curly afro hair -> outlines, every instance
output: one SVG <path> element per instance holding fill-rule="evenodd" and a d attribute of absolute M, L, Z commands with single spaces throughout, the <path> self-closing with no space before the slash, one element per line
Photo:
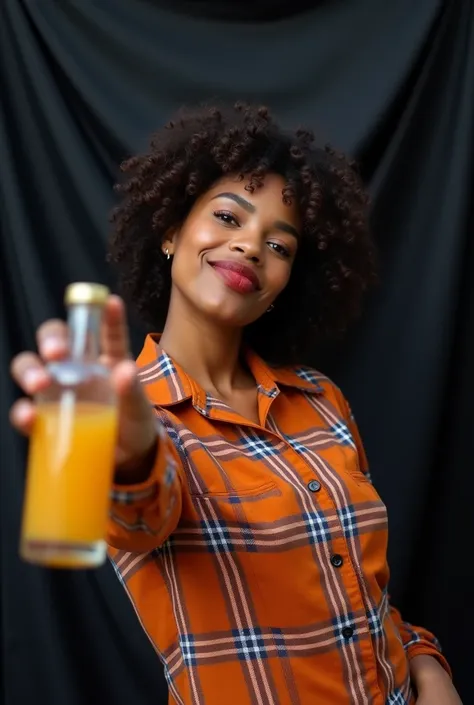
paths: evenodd
<path fill-rule="evenodd" d="M 250 180 L 246 187 L 251 193 L 261 186 L 267 173 L 280 174 L 286 182 L 282 197 L 286 203 L 296 199 L 302 218 L 302 235 L 289 283 L 278 298 L 274 310 L 244 329 L 244 340 L 268 362 L 276 364 L 302 363 L 318 344 L 343 333 L 350 321 L 359 313 L 363 294 L 376 277 L 374 247 L 368 230 L 368 197 L 352 163 L 328 146 L 318 147 L 311 132 L 302 129 L 287 134 L 276 124 L 267 108 L 237 104 L 232 107 L 203 107 L 182 111 L 175 119 L 154 135 L 148 153 L 128 159 L 121 167 L 127 178 L 115 188 L 123 197 L 112 215 L 113 229 L 109 259 L 117 265 L 123 293 L 140 315 L 155 331 L 163 328 L 168 308 L 171 285 L 171 266 L 162 253 L 161 242 L 167 232 L 184 221 L 197 198 L 225 175 L 234 175 Z"/>

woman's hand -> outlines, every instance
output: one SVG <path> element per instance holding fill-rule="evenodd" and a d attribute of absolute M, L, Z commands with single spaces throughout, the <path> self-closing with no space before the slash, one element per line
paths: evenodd
<path fill-rule="evenodd" d="M 441 665 L 434 657 L 426 655 L 420 655 L 412 658 L 410 662 L 411 676 L 416 689 L 418 693 L 418 697 L 416 701 L 417 705 L 463 705 L 449 676 Z"/>
<path fill-rule="evenodd" d="M 157 425 L 153 410 L 145 396 L 137 377 L 137 370 L 130 353 L 128 330 L 123 302 L 118 296 L 111 296 L 105 306 L 102 339 L 102 362 L 111 369 L 111 382 L 117 394 L 119 403 L 119 422 L 116 452 L 117 479 L 121 482 L 129 483 L 144 481 L 150 470 L 157 441 Z M 27 395 L 33 395 L 45 389 L 51 381 L 45 365 L 50 362 L 60 360 L 68 355 L 68 331 L 66 323 L 59 320 L 50 320 L 40 326 L 37 332 L 38 354 L 24 351 L 14 358 L 11 365 L 11 372 L 15 381 Z M 35 419 L 35 406 L 30 398 L 21 398 L 12 407 L 10 416 L 13 426 L 24 435 L 30 435 Z"/>

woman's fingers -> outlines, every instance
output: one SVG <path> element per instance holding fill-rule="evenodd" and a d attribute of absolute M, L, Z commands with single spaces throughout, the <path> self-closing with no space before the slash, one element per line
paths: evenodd
<path fill-rule="evenodd" d="M 150 404 L 144 393 L 143 389 L 138 378 L 136 364 L 132 361 L 125 360 L 116 365 L 112 372 L 112 382 L 119 398 L 121 409 L 129 420 L 140 420 L 145 423 L 149 421 L 153 417 Z"/>
<path fill-rule="evenodd" d="M 124 304 L 120 297 L 113 295 L 110 296 L 104 309 L 103 322 L 101 330 L 101 346 L 103 357 L 107 363 L 112 366 L 118 362 L 129 359 L 131 355 L 130 350 L 129 335 Z"/>
<path fill-rule="evenodd" d="M 139 384 L 134 363 L 130 359 L 129 337 L 124 304 L 118 296 L 111 296 L 104 309 L 102 332 L 102 341 L 103 358 L 113 369 L 113 383 L 120 398 L 121 406 L 129 417 L 143 423 L 149 418 L 150 410 Z M 14 380 L 26 395 L 32 396 L 46 389 L 51 382 L 46 363 L 62 360 L 68 355 L 69 341 L 68 325 L 62 320 L 52 319 L 41 325 L 37 332 L 37 342 L 39 354 L 24 352 L 16 356 L 11 364 L 11 374 Z M 28 399 L 22 398 L 12 406 L 10 413 L 11 422 L 16 429 L 28 436 L 31 431 L 36 413 L 34 403 Z"/>
<path fill-rule="evenodd" d="M 66 357 L 68 350 L 68 332 L 67 325 L 61 320 L 52 319 L 41 325 L 36 333 L 39 355 L 32 352 L 22 352 L 14 358 L 11 365 L 11 374 L 16 383 L 29 395 L 33 395 L 46 387 L 50 379 L 44 364 Z"/>
<path fill-rule="evenodd" d="M 33 395 L 42 390 L 49 384 L 50 378 L 40 357 L 34 353 L 30 352 L 24 352 L 16 356 L 13 360 L 11 366 L 11 374 L 14 380 L 17 384 L 26 394 Z"/>
<path fill-rule="evenodd" d="M 131 360 L 125 360 L 115 365 L 112 370 L 111 379 L 118 396 L 120 413 L 119 440 L 119 446 L 118 465 L 134 465 L 139 466 L 150 451 L 156 445 L 157 437 L 157 427 L 154 413 L 149 401 L 146 397 L 138 379 L 137 368 Z"/>
<path fill-rule="evenodd" d="M 47 362 L 62 359 L 68 354 L 69 336 L 67 324 L 63 321 L 58 319 L 51 319 L 42 324 L 37 331 L 37 343 L 40 356 Z"/>
<path fill-rule="evenodd" d="M 12 425 L 21 433 L 27 436 L 31 433 L 35 419 L 35 408 L 33 403 L 29 399 L 23 398 L 13 404 L 10 410 L 10 420 Z"/>

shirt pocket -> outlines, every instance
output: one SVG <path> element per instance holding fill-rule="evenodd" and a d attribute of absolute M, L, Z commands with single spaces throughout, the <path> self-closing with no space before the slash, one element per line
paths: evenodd
<path fill-rule="evenodd" d="M 205 448 L 199 448 L 199 456 L 196 452 L 188 464 L 188 486 L 190 495 L 193 499 L 202 500 L 213 500 L 224 503 L 254 502 L 264 498 L 279 494 L 279 489 L 275 478 L 270 471 L 259 463 L 251 460 L 240 454 L 238 449 L 222 442 L 217 450 L 221 450 L 222 458 L 212 454 Z M 230 460 L 226 459 L 227 450 Z"/>
<path fill-rule="evenodd" d="M 280 509 L 282 491 L 271 478 L 262 482 L 242 487 L 236 487 L 228 491 L 216 489 L 190 493 L 190 499 L 198 516 L 210 526 L 219 527 L 235 539 L 235 549 L 245 550 L 246 542 L 243 538 L 255 524 L 278 516 L 278 511 L 275 515 L 275 508 Z"/>
<path fill-rule="evenodd" d="M 220 489 L 222 490 L 204 490 L 201 492 L 191 491 L 191 497 L 202 499 L 210 499 L 215 498 L 221 501 L 230 503 L 245 502 L 251 502 L 282 494 L 274 481 L 270 480 L 239 488 L 234 488 L 231 490 Z"/>

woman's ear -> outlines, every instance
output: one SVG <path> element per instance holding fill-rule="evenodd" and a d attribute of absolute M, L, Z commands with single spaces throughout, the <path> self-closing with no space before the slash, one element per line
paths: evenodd
<path fill-rule="evenodd" d="M 163 239 L 162 244 L 162 251 L 168 258 L 174 254 L 175 244 L 178 232 L 177 228 L 172 228 L 167 231 Z"/>

